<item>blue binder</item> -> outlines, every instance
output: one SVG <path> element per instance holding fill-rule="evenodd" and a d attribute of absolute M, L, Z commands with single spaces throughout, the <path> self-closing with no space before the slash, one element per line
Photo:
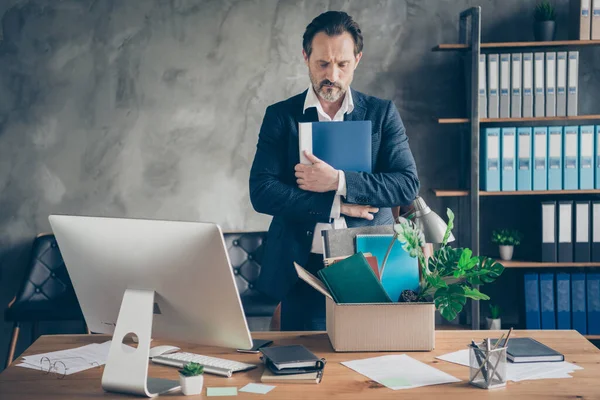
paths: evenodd
<path fill-rule="evenodd" d="M 587 312 L 588 334 L 595 335 L 600 334 L 600 273 L 587 273 Z"/>
<path fill-rule="evenodd" d="M 532 128 L 528 127 L 520 127 L 517 132 L 518 139 L 517 144 L 517 152 L 518 156 L 517 167 L 517 191 L 532 191 L 532 165 L 533 151 L 532 147 L 533 143 L 532 138 Z"/>
<path fill-rule="evenodd" d="M 600 190 L 600 152 L 597 150 L 600 145 L 600 125 L 595 125 L 595 135 L 594 158 L 595 180 L 595 188 Z"/>
<path fill-rule="evenodd" d="M 586 126 L 580 126 L 579 143 L 579 189 L 594 189 L 594 168 L 593 164 L 594 148 L 594 126 L 590 125 Z"/>
<path fill-rule="evenodd" d="M 576 126 L 566 126 L 564 129 L 563 156 L 563 189 L 568 190 L 577 190 L 579 187 L 579 182 L 578 177 L 579 173 L 578 158 L 578 146 L 579 128 Z"/>
<path fill-rule="evenodd" d="M 585 273 L 571 273 L 571 293 L 572 301 L 571 305 L 572 313 L 572 328 L 576 330 L 583 335 L 587 334 L 586 307 L 586 277 Z"/>
<path fill-rule="evenodd" d="M 539 286 L 539 277 L 537 273 L 524 273 L 524 289 L 525 305 L 526 329 L 541 329 L 540 299 Z"/>
<path fill-rule="evenodd" d="M 542 329 L 556 329 L 556 322 L 554 294 L 554 273 L 540 273 L 540 297 L 541 319 L 541 325 Z"/>
<path fill-rule="evenodd" d="M 570 274 L 566 273 L 556 273 L 556 299 L 557 321 L 557 329 L 571 329 L 571 305 Z"/>
<path fill-rule="evenodd" d="M 414 258 L 402 248 L 402 243 L 398 242 L 393 246 L 386 264 L 384 272 L 381 278 L 382 285 L 392 301 L 397 302 L 403 290 L 418 290 L 419 286 L 419 274 L 418 261 L 416 257 Z M 368 252 L 377 258 L 380 268 L 392 239 L 393 235 L 379 234 L 381 235 L 356 235 L 356 251 L 365 253 Z"/>
<path fill-rule="evenodd" d="M 509 128 L 502 128 L 501 131 L 502 138 L 501 143 L 501 191 L 516 191 L 516 128 L 513 127 Z"/>
<path fill-rule="evenodd" d="M 563 127 L 552 126 L 548 130 L 548 190 L 562 190 L 563 188 Z"/>
<path fill-rule="evenodd" d="M 481 141 L 482 151 L 481 164 L 481 190 L 488 191 L 500 191 L 500 128 L 486 128 Z"/>
<path fill-rule="evenodd" d="M 547 167 L 548 163 L 547 161 L 548 155 L 548 131 L 547 127 L 535 127 L 533 130 L 533 190 L 539 190 L 543 191 L 548 189 L 548 171 Z"/>

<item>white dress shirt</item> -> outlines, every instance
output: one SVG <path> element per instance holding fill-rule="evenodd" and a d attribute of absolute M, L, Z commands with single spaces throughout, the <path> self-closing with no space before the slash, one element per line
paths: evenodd
<path fill-rule="evenodd" d="M 333 223 L 317 223 L 314 230 L 311 252 L 321 254 L 323 253 L 323 245 L 321 231 L 331 229 L 341 229 L 347 227 L 345 219 L 341 214 L 341 197 L 346 195 L 346 182 L 344 172 L 339 170 L 339 181 L 338 186 L 329 217 L 333 219 Z M 344 121 L 344 114 L 351 113 L 354 108 L 350 87 L 346 92 L 341 108 L 338 110 L 333 119 L 324 111 L 312 86 L 310 85 L 305 99 L 303 111 L 305 113 L 307 108 L 316 107 L 319 122 Z"/>

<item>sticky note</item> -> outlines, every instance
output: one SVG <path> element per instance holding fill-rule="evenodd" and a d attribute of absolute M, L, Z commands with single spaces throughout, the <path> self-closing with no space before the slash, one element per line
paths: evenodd
<path fill-rule="evenodd" d="M 237 388 L 235 387 L 208 387 L 207 390 L 207 396 L 237 396 Z"/>
<path fill-rule="evenodd" d="M 261 394 L 266 394 L 276 387 L 274 386 L 260 384 L 250 383 L 244 387 L 239 391 L 241 392 L 245 392 Z"/>
<path fill-rule="evenodd" d="M 400 377 L 395 377 L 391 378 L 387 378 L 380 381 L 381 384 L 389 388 L 397 387 L 412 386 L 412 385 L 407 379 Z"/>

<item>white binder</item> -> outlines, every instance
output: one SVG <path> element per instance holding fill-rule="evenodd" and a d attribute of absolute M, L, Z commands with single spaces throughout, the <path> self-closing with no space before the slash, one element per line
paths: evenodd
<path fill-rule="evenodd" d="M 591 29 L 591 40 L 600 40 L 600 0 L 592 0 L 592 6 Z"/>
<path fill-rule="evenodd" d="M 591 36 L 591 20 L 590 16 L 591 0 L 570 0 L 569 19 L 569 38 L 573 40 L 590 40 Z"/>
<path fill-rule="evenodd" d="M 499 83 L 499 58 L 498 54 L 490 54 L 487 56 L 488 92 L 488 118 L 499 118 L 499 95 L 498 91 Z"/>
<path fill-rule="evenodd" d="M 557 78 L 556 81 L 556 116 L 567 116 L 567 93 L 566 95 L 567 87 L 567 52 L 558 52 L 556 58 L 557 58 L 556 62 L 557 66 L 556 73 Z"/>
<path fill-rule="evenodd" d="M 578 75 L 579 53 L 578 51 L 570 51 L 568 54 L 568 76 L 567 113 L 568 116 L 578 116 Z M 600 0 L 596 1 L 600 3 Z"/>
<path fill-rule="evenodd" d="M 522 117 L 533 117 L 533 53 L 523 53 L 523 72 L 522 103 Z"/>
<path fill-rule="evenodd" d="M 545 117 L 545 63 L 544 59 L 545 55 L 543 52 L 538 52 L 534 54 L 534 117 Z"/>
<path fill-rule="evenodd" d="M 479 112 L 480 118 L 487 118 L 487 100 L 486 77 L 486 58 L 485 54 L 480 54 L 479 63 L 479 74 L 478 78 L 479 84 L 479 96 L 478 94 L 479 102 Z"/>
<path fill-rule="evenodd" d="M 500 118 L 510 118 L 510 102 L 511 98 L 510 91 L 510 62 L 511 54 L 501 54 L 500 57 L 500 110 L 499 114 Z"/>
<path fill-rule="evenodd" d="M 552 52 L 546 52 L 546 68 L 545 72 L 546 76 L 546 96 L 545 100 L 546 104 L 545 111 L 546 109 L 545 117 L 552 117 L 556 116 L 556 95 L 555 91 L 556 87 L 556 53 Z"/>
<path fill-rule="evenodd" d="M 514 53 L 511 57 L 511 100 L 510 102 L 511 106 L 511 110 L 510 114 L 511 118 L 521 118 L 521 114 L 522 100 L 521 101 L 522 93 L 521 89 L 522 85 L 522 73 L 521 75 L 522 68 L 521 53 Z"/>

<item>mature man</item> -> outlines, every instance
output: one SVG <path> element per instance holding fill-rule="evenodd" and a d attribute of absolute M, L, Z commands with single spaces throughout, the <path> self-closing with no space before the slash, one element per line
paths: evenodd
<path fill-rule="evenodd" d="M 347 13 L 330 11 L 320 15 L 308 25 L 303 37 L 303 55 L 308 68 L 311 85 L 304 92 L 267 108 L 259 135 L 256 153 L 250 175 L 250 197 L 255 211 L 274 216 L 269 229 L 258 288 L 281 302 L 281 330 L 325 330 L 325 298 L 298 278 L 293 265 L 294 260 L 314 274 L 323 267 L 321 230 L 393 223 L 391 207 L 410 204 L 418 194 L 419 184 L 415 164 L 400 116 L 392 101 L 378 99 L 350 89 L 354 72 L 362 57 L 363 37 L 358 25 Z M 306 154 L 312 165 L 299 164 L 298 122 L 343 121 L 368 120 L 372 122 L 372 173 L 337 170 L 310 154 Z"/>

